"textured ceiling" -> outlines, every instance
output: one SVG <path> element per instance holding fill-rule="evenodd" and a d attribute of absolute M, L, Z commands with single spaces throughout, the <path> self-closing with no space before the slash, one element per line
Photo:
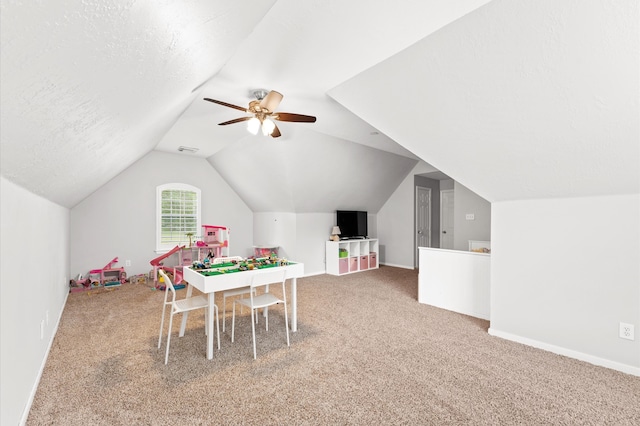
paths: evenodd
<path fill-rule="evenodd" d="M 1 172 L 4 177 L 63 206 L 72 207 L 152 149 L 206 158 L 254 211 L 333 211 L 336 203 L 377 211 L 419 157 L 491 201 L 638 191 L 638 5 L 636 0 L 534 1 L 441 0 L 403 1 L 402 6 L 386 1 L 242 1 L 223 0 L 107 2 L 98 0 L 33 2 L 1 1 L 0 114 Z M 276 89 L 285 95 L 278 110 L 318 116 L 315 124 L 282 123 L 280 140 L 248 135 L 242 124 L 220 127 L 217 123 L 244 115 L 239 111 L 202 101 L 209 97 L 244 106 L 250 101 L 252 88 Z M 261 199 L 252 188 L 256 178 L 280 183 L 279 201 Z M 376 183 L 362 194 L 362 187 L 343 184 L 348 178 Z M 196 155 L 176 152 L 180 145 L 198 147 Z"/>
<path fill-rule="evenodd" d="M 1 159 L 2 175 L 20 185 L 62 205 L 71 207 L 151 150 L 196 96 L 191 90 L 221 69 L 243 39 L 247 37 L 273 3 L 262 1 L 224 2 L 196 1 L 186 7 L 183 1 L 141 2 L 71 1 L 19 2 L 2 0 L 1 20 Z"/>

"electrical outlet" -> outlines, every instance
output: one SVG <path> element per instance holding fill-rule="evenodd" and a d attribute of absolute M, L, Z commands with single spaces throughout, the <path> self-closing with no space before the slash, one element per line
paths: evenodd
<path fill-rule="evenodd" d="M 467 221 L 468 220 L 473 220 L 475 219 L 475 215 L 472 213 L 467 213 L 465 217 Z"/>
<path fill-rule="evenodd" d="M 623 323 L 621 322 L 619 326 L 619 337 L 624 339 L 633 340 L 635 339 L 634 334 L 634 326 L 633 324 Z"/>
<path fill-rule="evenodd" d="M 125 260 L 125 266 L 131 266 L 131 260 Z"/>

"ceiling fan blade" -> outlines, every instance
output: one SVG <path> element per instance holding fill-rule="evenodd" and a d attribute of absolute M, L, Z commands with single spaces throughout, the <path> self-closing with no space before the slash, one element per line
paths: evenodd
<path fill-rule="evenodd" d="M 217 124 L 220 125 L 227 125 L 236 123 L 250 120 L 250 119 L 254 117 L 240 117 L 242 118 L 238 118 L 224 122 Z"/>
<path fill-rule="evenodd" d="M 278 112 L 271 117 L 275 120 L 291 122 L 307 122 L 311 123 L 316 122 L 316 117 L 306 115 L 290 113 L 282 112 Z"/>
<path fill-rule="evenodd" d="M 272 139 L 273 138 L 276 138 L 281 136 L 281 134 L 278 127 L 277 127 L 274 122 L 274 129 L 271 134 Z"/>
<path fill-rule="evenodd" d="M 209 98 L 204 98 L 204 100 L 208 101 L 221 105 L 239 110 L 244 112 L 248 112 L 247 108 L 227 103 L 222 101 L 216 100 Z"/>
<path fill-rule="evenodd" d="M 260 103 L 261 108 L 268 110 L 273 113 L 283 99 L 283 95 L 276 91 L 270 91 Z"/>

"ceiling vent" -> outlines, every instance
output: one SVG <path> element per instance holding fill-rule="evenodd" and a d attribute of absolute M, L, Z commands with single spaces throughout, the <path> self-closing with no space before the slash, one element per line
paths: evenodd
<path fill-rule="evenodd" d="M 198 148 L 182 146 L 181 145 L 178 149 L 179 152 L 183 152 L 194 153 L 198 151 Z"/>

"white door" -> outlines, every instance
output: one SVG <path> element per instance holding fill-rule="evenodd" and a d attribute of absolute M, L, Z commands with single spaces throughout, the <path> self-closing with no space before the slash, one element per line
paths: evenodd
<path fill-rule="evenodd" d="M 418 247 L 431 247 L 431 216 L 430 212 L 431 198 L 431 190 L 432 189 L 418 186 L 416 189 L 416 197 L 415 206 L 416 204 L 415 221 L 416 234 L 415 241 L 416 245 L 415 249 L 414 266 L 417 267 L 419 262 L 418 255 Z"/>
<path fill-rule="evenodd" d="M 440 247 L 444 249 L 454 249 L 454 190 L 441 190 L 441 230 Z"/>

